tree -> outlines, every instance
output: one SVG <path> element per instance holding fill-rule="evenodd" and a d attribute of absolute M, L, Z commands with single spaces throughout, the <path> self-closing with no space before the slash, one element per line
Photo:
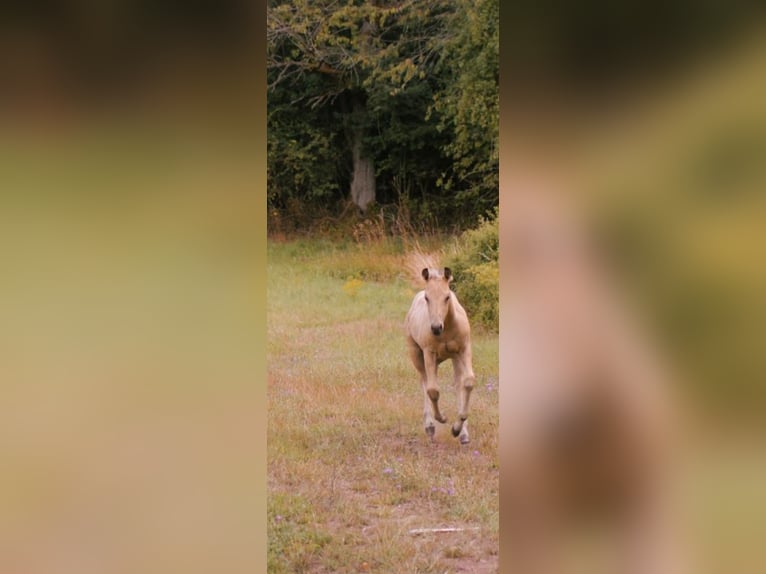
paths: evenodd
<path fill-rule="evenodd" d="M 448 76 L 444 89 L 435 97 L 434 110 L 441 112 L 440 126 L 453 134 L 446 151 L 454 161 L 452 169 L 440 179 L 440 184 L 450 188 L 459 188 L 455 200 L 459 203 L 469 202 L 481 206 L 480 216 L 490 210 L 498 201 L 499 131 L 499 0 L 459 0 L 457 10 L 450 16 L 447 26 L 451 32 L 444 44 L 438 71 Z"/>
<path fill-rule="evenodd" d="M 442 34 L 444 16 L 452 10 L 451 3 L 441 0 L 426 2 L 357 2 L 353 0 L 299 0 L 291 2 L 274 1 L 269 4 L 267 31 L 270 102 L 280 101 L 294 109 L 315 110 L 329 108 L 342 127 L 351 161 L 350 198 L 363 212 L 377 197 L 376 166 L 368 141 L 375 118 L 370 113 L 371 101 L 375 106 L 379 117 L 385 115 L 383 102 L 402 96 L 412 96 L 411 88 L 418 84 L 427 84 L 429 71 L 437 61 L 439 42 L 434 41 Z M 283 95 L 291 91 L 295 97 L 286 101 Z M 277 114 L 273 106 L 269 114 Z"/>

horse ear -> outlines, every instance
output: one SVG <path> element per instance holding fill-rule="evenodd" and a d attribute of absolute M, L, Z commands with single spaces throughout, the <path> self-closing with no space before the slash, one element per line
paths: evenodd
<path fill-rule="evenodd" d="M 423 268 L 422 273 L 421 272 L 423 279 L 427 281 L 429 277 L 429 272 L 428 268 Z"/>
<path fill-rule="evenodd" d="M 451 281 L 453 277 L 452 274 L 451 269 L 447 267 L 445 267 L 444 270 L 444 277 L 449 281 Z"/>

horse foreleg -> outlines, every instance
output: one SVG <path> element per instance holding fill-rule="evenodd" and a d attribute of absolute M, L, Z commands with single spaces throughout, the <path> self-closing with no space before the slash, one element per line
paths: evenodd
<path fill-rule="evenodd" d="M 438 365 L 435 354 L 426 351 L 423 353 L 425 366 L 426 380 L 426 393 L 430 400 L 434 419 L 442 424 L 448 421 L 440 412 L 438 404 L 440 394 L 437 381 L 437 371 Z"/>
<path fill-rule="evenodd" d="M 461 444 L 466 444 L 470 442 L 470 439 L 467 427 L 467 422 L 470 396 L 474 386 L 475 378 L 472 368 L 470 355 L 462 357 L 459 357 L 453 360 L 454 381 L 458 400 L 458 420 L 452 425 L 452 433 L 455 438 L 459 436 Z"/>
<path fill-rule="evenodd" d="M 424 428 L 427 435 L 433 440 L 435 432 L 435 422 L 432 413 L 431 400 L 427 392 L 427 378 L 425 361 L 424 357 L 424 353 L 417 343 L 409 336 L 408 343 L 409 354 L 413 364 L 420 375 L 421 385 L 423 391 L 424 403 L 423 418 L 424 416 Z"/>
<path fill-rule="evenodd" d="M 423 413 L 424 421 L 424 428 L 426 433 L 432 441 L 434 439 L 435 431 L 435 422 L 432 411 L 431 400 L 427 392 L 425 375 L 421 379 L 424 401 Z"/>

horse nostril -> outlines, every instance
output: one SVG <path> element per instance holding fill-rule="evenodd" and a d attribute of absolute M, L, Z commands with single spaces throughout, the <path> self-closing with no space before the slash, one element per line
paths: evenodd
<path fill-rule="evenodd" d="M 431 329 L 433 334 L 436 335 L 440 335 L 443 329 L 444 328 L 440 325 L 432 325 Z"/>

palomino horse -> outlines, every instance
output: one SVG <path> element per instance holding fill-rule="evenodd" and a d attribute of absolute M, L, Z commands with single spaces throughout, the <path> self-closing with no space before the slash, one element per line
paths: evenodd
<path fill-rule="evenodd" d="M 437 383 L 437 366 L 447 359 L 452 359 L 454 378 L 458 399 L 458 420 L 452 425 L 452 434 L 460 439 L 461 444 L 467 444 L 470 440 L 466 422 L 470 395 L 475 381 L 472 365 L 472 355 L 469 320 L 455 293 L 448 286 L 452 280 L 451 270 L 445 267 L 442 272 L 433 268 L 423 268 L 421 274 L 426 283 L 425 288 L 416 294 L 405 320 L 408 348 L 411 360 L 420 374 L 424 397 L 424 424 L 427 435 L 433 440 L 435 429 L 435 420 L 443 424 L 448 420 L 441 414 L 438 403 L 440 394 Z"/>
<path fill-rule="evenodd" d="M 605 546 L 618 552 L 609 574 L 679 574 L 686 571 L 676 524 L 673 482 L 675 450 L 670 447 L 675 436 L 667 369 L 614 288 L 573 207 L 546 182 L 533 178 L 519 182 L 503 199 L 507 215 L 501 222 L 502 309 L 500 335 L 501 361 L 501 530 L 507 537 L 508 560 L 502 569 L 523 574 L 554 574 L 576 571 L 559 550 L 581 526 L 594 524 L 590 519 L 599 518 L 617 542 Z"/>

